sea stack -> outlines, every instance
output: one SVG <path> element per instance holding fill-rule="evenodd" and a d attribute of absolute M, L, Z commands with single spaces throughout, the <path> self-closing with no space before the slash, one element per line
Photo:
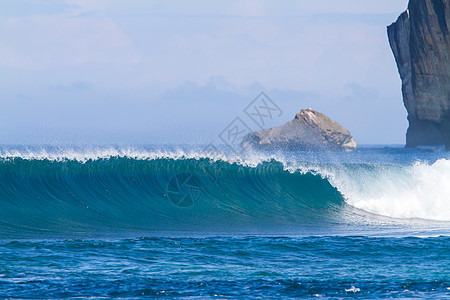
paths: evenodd
<path fill-rule="evenodd" d="M 406 147 L 446 145 L 446 150 L 450 150 L 450 34 L 449 30 L 450 24 L 450 0 L 410 0 L 407 11 L 401 14 L 396 22 L 389 26 L 387 30 L 390 45 L 395 57 L 402 84 L 403 101 L 408 113 L 409 126 L 406 137 Z"/>
<path fill-rule="evenodd" d="M 343 150 L 351 151 L 356 149 L 356 144 L 350 132 L 342 126 L 329 118 L 323 114 L 311 109 L 304 109 L 297 113 L 294 119 L 282 126 L 254 132 L 247 135 L 244 139 L 242 143 L 244 147 L 250 147 L 258 149 L 263 149 L 300 150 Z"/>

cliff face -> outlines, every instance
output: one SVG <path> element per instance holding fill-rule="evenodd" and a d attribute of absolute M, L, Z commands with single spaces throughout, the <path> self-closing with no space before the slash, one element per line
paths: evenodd
<path fill-rule="evenodd" d="M 450 149 L 450 17 L 450 0 L 410 0 L 407 11 L 400 15 L 397 21 L 388 27 L 389 42 L 395 57 L 402 82 L 402 88 L 404 104 L 408 112 L 409 127 L 407 133 L 407 147 L 414 147 L 422 145 L 446 145 L 446 149 Z"/>
<path fill-rule="evenodd" d="M 311 109 L 306 109 L 296 114 L 295 119 L 282 126 L 254 132 L 247 135 L 242 142 L 244 147 L 250 146 L 255 148 L 264 149 L 302 150 L 356 150 L 356 144 L 349 131 L 336 122 L 332 120 L 325 115 Z"/>

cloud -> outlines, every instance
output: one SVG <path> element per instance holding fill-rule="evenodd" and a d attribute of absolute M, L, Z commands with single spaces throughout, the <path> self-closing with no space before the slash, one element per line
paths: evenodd
<path fill-rule="evenodd" d="M 266 16 L 267 12 L 265 10 L 265 4 L 263 1 L 253 0 L 246 0 L 244 1 L 232 1 L 230 7 L 226 10 L 225 11 L 226 13 L 234 16 L 251 17 L 261 17 Z"/>
<path fill-rule="evenodd" d="M 2 0 L 0 3 L 0 16 L 9 17 L 7 18 L 18 17 L 30 16 L 37 15 L 49 15 L 62 14 L 66 12 L 73 7 L 69 5 L 63 1 L 53 0 Z"/>
<path fill-rule="evenodd" d="M 277 5 L 278 3 L 267 1 L 271 6 L 270 11 L 275 14 L 292 15 L 321 14 L 378 14 L 395 13 L 406 9 L 408 0 L 394 0 L 396 1 L 388 0 L 367 1 L 355 0 L 342 0 L 338 1 L 334 0 L 316 0 L 312 1 L 308 0 L 298 0 L 290 2 L 290 5 Z"/>
<path fill-rule="evenodd" d="M 52 15 L 40 15 L 0 18 L 0 57 L 1 55 L 0 67 L 4 67 L 24 69 L 39 69 L 65 67 L 86 64 L 132 64 L 142 62 L 142 56 L 132 47 L 132 42 L 124 31 L 119 28 L 114 21 L 107 19 L 101 19 L 93 18 L 89 19 L 77 18 L 72 18 L 64 13 Z"/>
<path fill-rule="evenodd" d="M 73 17 L 80 17 L 92 15 L 98 15 L 103 17 L 107 15 L 107 11 L 113 1 L 97 0 L 93 1 L 87 0 L 64 0 L 68 8 L 66 11 L 66 15 Z"/>
<path fill-rule="evenodd" d="M 77 81 L 69 84 L 63 85 L 62 84 L 58 85 L 51 85 L 50 88 L 51 89 L 59 91 L 69 92 L 86 91 L 90 90 L 93 88 L 93 84 L 89 82 L 81 81 Z"/>

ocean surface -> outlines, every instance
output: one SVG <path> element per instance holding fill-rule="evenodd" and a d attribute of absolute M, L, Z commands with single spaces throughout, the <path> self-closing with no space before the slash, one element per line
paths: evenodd
<path fill-rule="evenodd" d="M 450 299 L 450 154 L 439 149 L 405 149 L 399 146 L 364 146 L 353 152 L 261 152 L 247 151 L 236 154 L 221 147 L 213 153 L 200 146 L 110 146 L 106 147 L 0 146 L 0 298 L 162 298 L 334 298 L 409 298 Z"/>

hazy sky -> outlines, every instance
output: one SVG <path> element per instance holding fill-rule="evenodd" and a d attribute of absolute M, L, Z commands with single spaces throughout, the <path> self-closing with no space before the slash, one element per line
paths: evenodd
<path fill-rule="evenodd" d="M 404 144 L 407 125 L 406 112 L 402 103 L 400 79 L 387 40 L 386 29 L 407 6 L 407 0 L 305 0 L 259 1 L 251 0 L 203 1 L 167 0 L 162 1 L 140 0 L 133 1 L 95 0 L 0 0 L 0 144 L 73 143 L 205 143 L 217 139 L 217 135 L 238 115 L 245 121 L 243 110 L 262 90 L 285 112 L 270 125 L 280 125 L 292 119 L 301 108 L 311 107 L 326 114 L 349 129 L 359 144 Z"/>

